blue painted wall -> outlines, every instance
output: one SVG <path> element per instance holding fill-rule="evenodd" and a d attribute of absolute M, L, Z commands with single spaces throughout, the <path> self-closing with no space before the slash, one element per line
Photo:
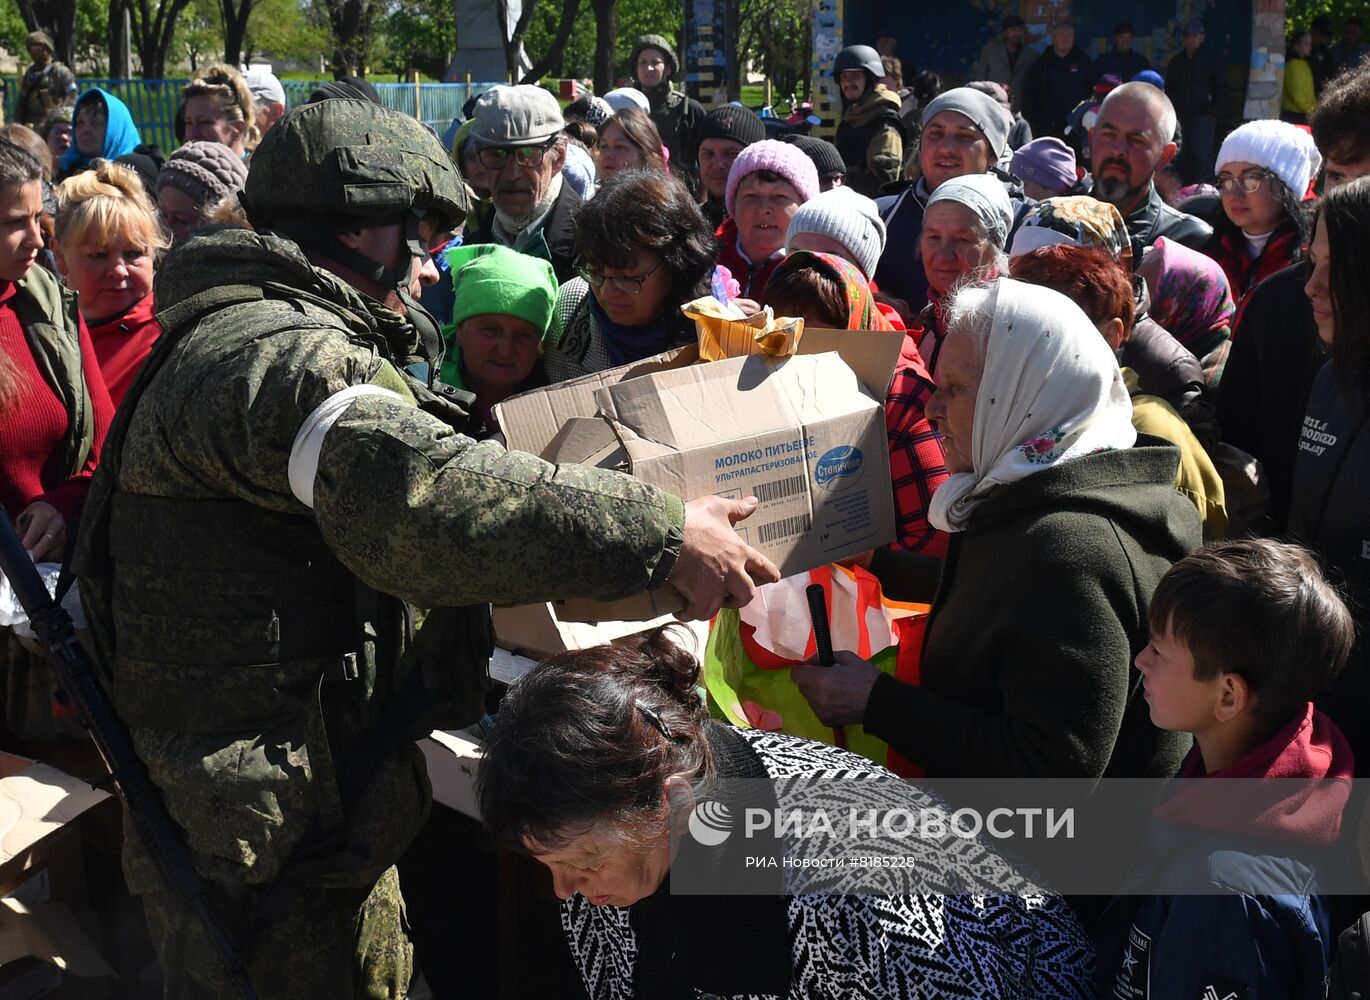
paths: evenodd
<path fill-rule="evenodd" d="M 1001 16 L 1019 9 L 1015 0 L 946 0 L 893 3 L 888 0 L 845 0 L 845 44 L 872 44 L 879 35 L 890 35 L 899 40 L 897 55 L 903 60 L 905 81 L 910 80 L 912 70 L 930 69 L 954 81 L 966 80 L 985 42 L 998 33 Z M 1206 45 L 1223 53 L 1228 64 L 1245 67 L 1250 61 L 1252 5 L 1231 0 L 1112 0 L 1108 3 L 1076 2 L 1077 43 L 1093 58 L 1111 46 L 1111 27 L 1119 21 L 1132 21 L 1136 31 L 1134 48 L 1150 58 L 1154 67 L 1164 73 L 1165 63 L 1180 48 L 1179 28 L 1189 17 L 1202 16 L 1206 26 Z"/>

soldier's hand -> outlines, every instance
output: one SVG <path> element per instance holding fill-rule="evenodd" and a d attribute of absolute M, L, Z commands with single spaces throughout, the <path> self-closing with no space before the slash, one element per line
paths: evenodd
<path fill-rule="evenodd" d="M 685 504 L 684 545 L 668 580 L 685 599 L 686 607 L 675 616 L 681 620 L 708 620 L 722 607 L 739 608 L 753 600 L 756 585 L 779 580 L 779 571 L 769 559 L 745 543 L 732 525 L 753 514 L 759 504 L 755 496 L 738 501 L 708 495 Z"/>

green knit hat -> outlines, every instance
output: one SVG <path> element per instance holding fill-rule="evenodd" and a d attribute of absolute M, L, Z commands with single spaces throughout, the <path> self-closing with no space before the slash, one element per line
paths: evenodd
<path fill-rule="evenodd" d="M 452 248 L 445 255 L 451 269 L 454 298 L 453 325 L 459 325 L 472 316 L 492 314 L 509 315 L 524 319 L 544 335 L 550 323 L 558 289 L 555 273 L 549 262 L 494 244 L 479 244 Z"/>

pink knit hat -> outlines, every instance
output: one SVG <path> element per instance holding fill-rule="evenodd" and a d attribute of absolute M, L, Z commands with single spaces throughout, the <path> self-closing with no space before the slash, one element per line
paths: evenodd
<path fill-rule="evenodd" d="M 733 215 L 736 190 L 744 177 L 755 172 L 766 170 L 780 175 L 792 185 L 799 194 L 801 204 L 818 194 L 820 185 L 816 169 L 811 159 L 795 146 L 775 140 L 764 140 L 750 145 L 741 151 L 730 168 L 725 191 L 725 206 L 729 215 Z"/>

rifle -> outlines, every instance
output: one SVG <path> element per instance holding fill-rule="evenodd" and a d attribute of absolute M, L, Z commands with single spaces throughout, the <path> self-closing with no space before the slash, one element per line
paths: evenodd
<path fill-rule="evenodd" d="M 205 884 L 194 867 L 190 851 L 134 749 L 106 693 L 95 676 L 84 650 L 78 643 L 70 616 L 49 594 L 2 505 L 0 508 L 0 573 L 7 577 L 45 650 L 66 697 L 77 707 L 82 722 L 95 744 L 113 780 L 115 788 L 169 891 L 195 913 L 223 962 L 225 970 L 243 1000 L 257 1000 L 235 943 L 209 908 Z"/>

